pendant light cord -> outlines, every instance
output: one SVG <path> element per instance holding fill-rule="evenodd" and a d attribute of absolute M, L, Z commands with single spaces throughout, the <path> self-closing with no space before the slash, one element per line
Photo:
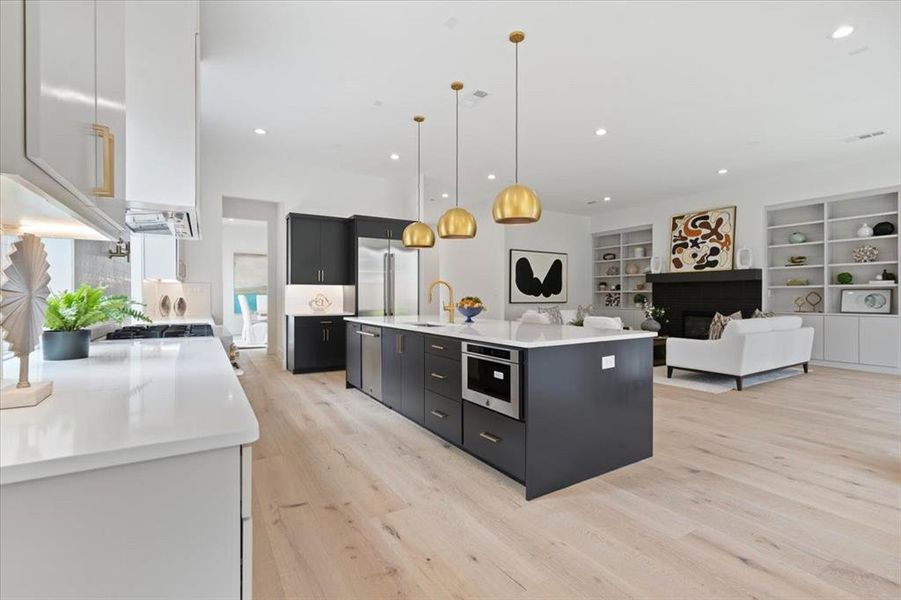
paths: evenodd
<path fill-rule="evenodd" d="M 455 90 L 455 136 L 456 140 L 455 145 L 455 206 L 459 207 L 459 90 Z"/>
<path fill-rule="evenodd" d="M 417 122 L 417 195 L 418 217 L 418 221 L 421 221 L 422 209 L 421 173 L 421 122 Z"/>
<path fill-rule="evenodd" d="M 515 108 L 514 112 L 515 118 L 515 164 L 514 179 L 515 183 L 518 183 L 518 53 L 519 43 L 515 43 Z"/>

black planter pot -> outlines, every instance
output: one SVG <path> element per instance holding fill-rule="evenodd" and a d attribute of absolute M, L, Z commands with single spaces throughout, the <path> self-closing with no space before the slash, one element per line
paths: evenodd
<path fill-rule="evenodd" d="M 90 330 L 83 329 L 75 331 L 43 331 L 42 339 L 43 356 L 45 360 L 67 360 L 87 358 L 89 356 Z"/>

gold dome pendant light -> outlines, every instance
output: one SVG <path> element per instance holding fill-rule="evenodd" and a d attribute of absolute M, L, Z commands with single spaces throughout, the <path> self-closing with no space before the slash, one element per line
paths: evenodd
<path fill-rule="evenodd" d="M 412 248 L 430 248 L 434 246 L 435 242 L 435 234 L 428 225 L 421 221 L 422 215 L 421 168 L 421 123 L 425 120 L 425 116 L 417 115 L 413 119 L 417 126 L 417 192 L 418 220 L 408 225 L 404 230 L 402 234 L 402 242 L 405 247 Z"/>
<path fill-rule="evenodd" d="M 518 179 L 518 46 L 525 38 L 523 31 L 515 31 L 509 34 L 509 40 L 514 44 L 515 52 L 515 183 L 503 189 L 496 197 L 493 207 L 492 214 L 495 222 L 503 224 L 528 224 L 537 222 L 541 216 L 542 210 L 540 201 L 536 193 L 529 187 L 519 184 Z"/>
<path fill-rule="evenodd" d="M 455 112 L 456 129 L 455 134 L 456 138 L 455 155 L 456 188 L 455 193 L 455 207 L 446 211 L 438 221 L 437 229 L 439 237 L 446 239 L 470 239 L 475 237 L 477 232 L 477 224 L 473 215 L 466 210 L 459 207 L 459 91 L 464 88 L 462 82 L 456 81 L 451 84 L 451 89 L 455 90 L 456 114 Z"/>

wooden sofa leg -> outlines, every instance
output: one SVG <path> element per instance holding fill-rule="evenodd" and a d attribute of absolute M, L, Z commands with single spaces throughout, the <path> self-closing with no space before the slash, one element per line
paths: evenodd
<path fill-rule="evenodd" d="M 668 379 L 672 378 L 673 370 L 674 372 L 674 367 L 668 366 L 667 367 L 667 377 Z"/>
<path fill-rule="evenodd" d="M 804 373 L 809 373 L 809 364 L 808 362 L 804 362 L 802 366 L 803 366 L 803 369 Z"/>
<path fill-rule="evenodd" d="M 741 376 L 737 376 L 735 377 L 736 381 L 736 387 L 737 391 L 742 391 L 743 381 L 743 377 Z"/>

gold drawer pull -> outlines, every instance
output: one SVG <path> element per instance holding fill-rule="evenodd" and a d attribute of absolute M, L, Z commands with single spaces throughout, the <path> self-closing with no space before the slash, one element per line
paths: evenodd
<path fill-rule="evenodd" d="M 438 418 L 443 419 L 447 417 L 448 416 L 447 414 L 437 410 L 432 410 L 430 413 Z"/>
<path fill-rule="evenodd" d="M 431 348 L 438 350 L 445 350 L 445 347 L 440 345 L 432 344 L 431 343 Z"/>
<path fill-rule="evenodd" d="M 446 378 L 447 377 L 433 372 L 429 375 L 434 378 L 440 380 L 445 380 Z"/>
<path fill-rule="evenodd" d="M 482 432 L 478 435 L 483 438 L 487 440 L 492 443 L 499 443 L 503 439 L 488 432 Z"/>

